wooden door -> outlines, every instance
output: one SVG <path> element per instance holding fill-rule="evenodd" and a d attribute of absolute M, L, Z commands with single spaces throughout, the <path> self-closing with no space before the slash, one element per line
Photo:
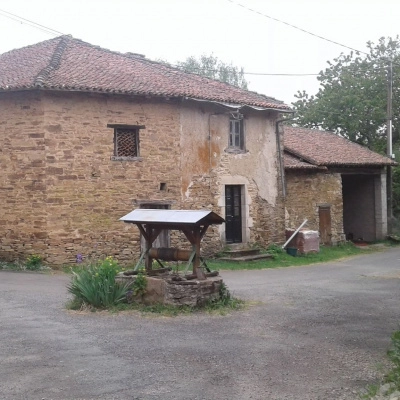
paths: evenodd
<path fill-rule="evenodd" d="M 241 193 L 241 185 L 225 185 L 225 206 L 226 234 L 226 243 L 242 243 L 242 216 Z"/>
<path fill-rule="evenodd" d="M 331 227 L 331 211 L 330 206 L 320 206 L 319 209 L 319 226 L 320 238 L 320 242 L 325 245 L 331 245 L 331 238 L 332 234 Z"/>

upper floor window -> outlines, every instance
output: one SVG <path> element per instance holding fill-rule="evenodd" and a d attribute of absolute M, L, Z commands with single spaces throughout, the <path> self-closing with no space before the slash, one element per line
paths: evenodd
<path fill-rule="evenodd" d="M 106 126 L 114 129 L 114 153 L 111 158 L 112 160 L 121 161 L 137 160 L 140 156 L 139 137 L 139 130 L 146 127 L 137 125 L 120 125 L 110 124 Z"/>
<path fill-rule="evenodd" d="M 236 113 L 231 116 L 230 120 L 229 139 L 229 147 L 232 147 L 237 149 L 244 150 L 244 132 L 243 115 Z"/>

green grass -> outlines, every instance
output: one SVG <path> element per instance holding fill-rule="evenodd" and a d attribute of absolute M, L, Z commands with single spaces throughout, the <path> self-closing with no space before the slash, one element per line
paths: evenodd
<path fill-rule="evenodd" d="M 140 313 L 143 315 L 174 317 L 181 315 L 185 315 L 197 313 L 204 313 L 224 315 L 228 314 L 230 312 L 243 309 L 246 305 L 246 301 L 232 297 L 228 300 L 220 300 L 208 303 L 201 307 L 181 306 L 165 305 L 161 304 L 147 305 L 135 303 L 121 303 L 114 306 L 111 306 L 106 310 L 111 313 L 127 312 L 131 311 Z M 70 310 L 74 310 L 95 312 L 104 310 L 80 302 L 74 299 L 67 302 L 66 308 Z"/>
<path fill-rule="evenodd" d="M 377 384 L 373 384 L 368 386 L 365 393 L 360 395 L 360 398 L 366 400 L 372 399 L 378 392 L 382 391 L 381 387 L 386 384 L 388 384 L 388 387 L 386 393 L 384 393 L 385 398 L 389 398 L 390 394 L 396 391 L 400 391 L 400 331 L 398 330 L 393 333 L 391 337 L 391 344 L 390 348 L 387 353 L 388 358 L 391 364 L 389 368 L 385 373 L 383 378 L 381 382 Z"/>
<path fill-rule="evenodd" d="M 43 272 L 47 272 L 51 271 L 51 268 L 42 264 L 36 264 L 36 263 L 32 265 L 26 262 L 22 261 L 13 261 L 15 262 L 1 261 L 0 259 L 0 270 L 9 271 L 30 271 Z"/>
<path fill-rule="evenodd" d="M 260 269 L 284 267 L 307 265 L 317 263 L 321 263 L 356 255 L 360 255 L 378 251 L 377 248 L 360 248 L 352 244 L 347 243 L 343 245 L 328 247 L 321 247 L 319 253 L 312 253 L 305 255 L 298 255 L 294 257 L 286 253 L 286 251 L 279 251 L 276 245 L 272 248 L 273 255 L 273 259 L 260 260 L 245 262 L 237 262 L 221 261 L 217 259 L 206 261 L 211 270 L 243 270 Z"/>

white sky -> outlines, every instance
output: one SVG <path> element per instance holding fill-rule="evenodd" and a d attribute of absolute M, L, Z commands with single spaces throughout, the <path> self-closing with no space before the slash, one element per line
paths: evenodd
<path fill-rule="evenodd" d="M 151 59 L 164 59 L 172 63 L 183 61 L 186 57 L 212 53 L 222 61 L 244 67 L 246 72 L 301 74 L 318 73 L 327 66 L 326 62 L 349 50 L 317 38 L 255 13 L 226 0 L 22 0 L 0 0 L 0 9 L 96 45 L 116 51 L 140 53 Z M 311 32 L 365 52 L 367 41 L 377 42 L 380 37 L 400 35 L 400 0 L 231 0 L 262 13 L 295 25 Z M 300 89 L 312 94 L 318 90 L 318 83 L 315 76 L 307 77 L 286 77 L 246 75 L 250 89 L 284 101 L 289 104 L 294 100 L 294 94 Z M 49 39 L 55 36 L 2 16 L 0 11 L 0 53 Z"/>

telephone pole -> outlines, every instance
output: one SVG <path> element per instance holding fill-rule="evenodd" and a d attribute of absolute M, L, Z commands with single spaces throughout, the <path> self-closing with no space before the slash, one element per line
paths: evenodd
<path fill-rule="evenodd" d="M 392 60 L 389 60 L 388 68 L 387 73 L 388 88 L 387 95 L 387 122 L 386 126 L 387 134 L 387 156 L 391 159 L 393 158 L 392 139 L 392 112 L 393 72 L 393 64 Z M 391 234 L 393 226 L 393 203 L 392 198 L 393 194 L 392 183 L 392 168 L 389 164 L 387 167 L 387 209 L 388 229 L 388 233 Z"/>

